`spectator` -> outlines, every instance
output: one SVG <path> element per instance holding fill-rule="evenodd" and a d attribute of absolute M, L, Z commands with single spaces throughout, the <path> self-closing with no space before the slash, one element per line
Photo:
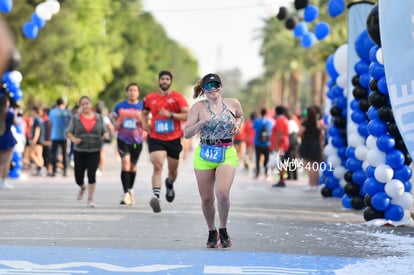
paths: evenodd
<path fill-rule="evenodd" d="M 57 164 L 59 159 L 58 155 L 59 155 L 58 149 L 60 148 L 62 158 L 63 170 L 63 176 L 67 176 L 67 138 L 65 132 L 66 129 L 72 116 L 71 112 L 67 109 L 64 100 L 60 97 L 56 102 L 56 106 L 51 110 L 49 116 L 49 120 L 51 123 L 51 139 L 52 143 L 51 152 L 51 159 L 53 170 L 51 176 L 55 176 L 57 169 Z"/>
<path fill-rule="evenodd" d="M 264 176 L 267 177 L 268 171 L 267 164 L 269 160 L 270 146 L 271 133 L 273 128 L 274 123 L 270 119 L 266 117 L 267 112 L 266 108 L 262 108 L 260 114 L 260 118 L 256 118 L 253 123 L 253 127 L 255 131 L 255 137 L 254 141 L 255 147 L 255 157 L 256 165 L 255 178 L 258 179 L 260 175 L 261 156 L 263 158 Z"/>
<path fill-rule="evenodd" d="M 319 170 L 320 164 L 323 160 L 322 155 L 323 146 L 324 142 L 324 133 L 322 125 L 320 124 L 320 120 L 318 110 L 315 106 L 311 106 L 307 108 L 306 117 L 302 123 L 299 130 L 299 136 L 301 136 L 301 144 L 299 148 L 299 154 L 304 162 L 304 166 L 308 175 L 309 185 L 305 189 L 305 191 L 316 191 L 318 186 L 319 180 Z"/>
<path fill-rule="evenodd" d="M 276 121 L 275 125 L 272 130 L 271 141 L 271 145 L 270 147 L 272 151 L 278 151 L 278 154 L 282 161 L 286 159 L 286 153 L 289 148 L 289 132 L 288 120 L 286 116 L 287 109 L 283 106 L 280 105 L 275 108 Z M 271 186 L 275 187 L 285 187 L 285 176 L 286 170 L 284 166 L 281 166 L 279 170 L 279 182 Z"/>

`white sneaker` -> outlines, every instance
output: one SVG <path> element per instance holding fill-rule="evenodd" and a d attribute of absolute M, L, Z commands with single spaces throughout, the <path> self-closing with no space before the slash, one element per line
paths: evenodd
<path fill-rule="evenodd" d="M 11 185 L 6 182 L 2 181 L 0 181 L 0 190 L 10 190 L 14 188 L 15 187 Z"/>
<path fill-rule="evenodd" d="M 128 192 L 124 194 L 122 199 L 120 203 L 122 205 L 132 205 L 130 194 Z"/>
<path fill-rule="evenodd" d="M 130 200 L 132 206 L 133 205 L 135 204 L 135 197 L 134 190 L 130 189 L 128 192 L 130 196 Z"/>
<path fill-rule="evenodd" d="M 302 190 L 308 192 L 313 192 L 318 190 L 318 186 L 313 186 L 309 185 L 307 186 Z"/>

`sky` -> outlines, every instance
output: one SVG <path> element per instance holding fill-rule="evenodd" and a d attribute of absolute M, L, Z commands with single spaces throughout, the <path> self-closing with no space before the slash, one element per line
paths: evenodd
<path fill-rule="evenodd" d="M 264 26 L 263 19 L 276 16 L 280 6 L 285 6 L 293 0 L 205 0 L 143 0 L 143 9 L 152 13 L 156 19 L 165 29 L 168 36 L 190 51 L 198 61 L 200 77 L 207 73 L 239 68 L 242 74 L 242 81 L 248 81 L 258 76 L 263 72 L 262 63 L 263 59 L 259 56 L 261 28 Z"/>

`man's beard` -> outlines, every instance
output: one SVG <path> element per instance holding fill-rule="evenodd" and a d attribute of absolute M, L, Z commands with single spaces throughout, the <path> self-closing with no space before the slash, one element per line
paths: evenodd
<path fill-rule="evenodd" d="M 160 89 L 163 91 L 168 91 L 171 85 L 169 84 L 159 84 Z"/>

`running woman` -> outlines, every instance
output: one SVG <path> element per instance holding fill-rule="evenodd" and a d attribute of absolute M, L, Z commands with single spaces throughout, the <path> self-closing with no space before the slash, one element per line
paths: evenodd
<path fill-rule="evenodd" d="M 121 158 L 121 179 L 123 190 L 123 197 L 119 204 L 124 205 L 128 205 L 130 206 L 135 204 L 135 195 L 133 189 L 137 171 L 137 163 L 142 150 L 143 134 L 143 129 L 141 125 L 141 119 L 143 106 L 143 102 L 139 100 L 140 90 L 138 84 L 134 83 L 129 83 L 125 89 L 127 99 L 118 103 L 115 107 L 111 117 L 117 131 L 117 145 L 119 154 Z"/>

